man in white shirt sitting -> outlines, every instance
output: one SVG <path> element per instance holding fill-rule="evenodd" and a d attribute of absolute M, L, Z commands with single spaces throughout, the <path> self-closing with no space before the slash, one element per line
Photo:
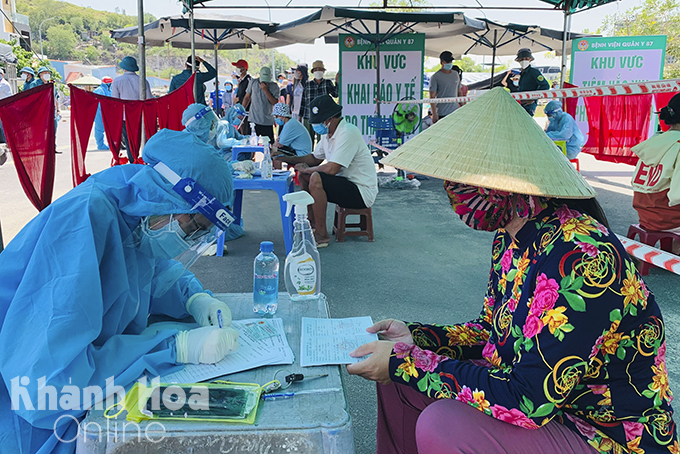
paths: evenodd
<path fill-rule="evenodd" d="M 319 248 L 327 247 L 330 241 L 326 223 L 327 202 L 332 202 L 342 207 L 359 209 L 370 207 L 374 202 L 378 192 L 377 178 L 374 161 L 359 129 L 342 118 L 342 107 L 335 103 L 330 95 L 323 95 L 314 99 L 310 106 L 310 122 L 317 133 L 321 135 L 321 139 L 312 154 L 294 157 L 277 157 L 276 159 L 296 166 L 302 189 L 308 191 L 315 200 L 309 211 L 309 219 L 315 231 L 315 239 Z"/>

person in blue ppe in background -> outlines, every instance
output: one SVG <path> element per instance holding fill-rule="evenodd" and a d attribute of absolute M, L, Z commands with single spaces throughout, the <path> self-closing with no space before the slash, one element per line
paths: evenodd
<path fill-rule="evenodd" d="M 54 116 L 55 122 L 55 143 L 56 141 L 58 124 L 61 117 L 60 112 L 59 102 L 60 98 L 59 93 L 53 79 L 49 67 L 45 66 L 41 66 L 38 70 L 38 75 L 35 86 L 38 86 L 46 84 L 52 84 L 54 89 L 55 105 L 55 112 Z M 60 154 L 62 153 L 56 150 L 56 154 Z"/>
<path fill-rule="evenodd" d="M 277 103 L 274 107 L 272 115 L 275 117 L 276 124 L 282 128 L 277 140 L 274 144 L 275 150 L 271 155 L 276 156 L 280 154 L 292 156 L 303 156 L 312 153 L 312 141 L 307 130 L 298 120 L 293 118 L 288 105 L 284 103 Z"/>
<path fill-rule="evenodd" d="M 531 50 L 527 48 L 523 48 L 518 51 L 516 59 L 522 69 L 520 75 L 518 92 L 545 90 L 549 90 L 551 86 L 539 70 L 531 66 L 531 63 L 534 59 L 532 55 Z M 523 100 L 521 103 L 522 107 L 533 117 L 537 106 L 536 100 Z"/>
<path fill-rule="evenodd" d="M 567 159 L 574 159 L 578 156 L 584 143 L 584 137 L 575 120 L 571 115 L 563 111 L 560 101 L 552 100 L 546 106 L 544 111 L 549 120 L 546 130 L 547 135 L 554 141 L 565 141 L 566 145 Z"/>
<path fill-rule="evenodd" d="M 99 105 L 97 109 L 96 118 L 95 116 L 94 133 L 98 151 L 99 150 L 108 150 L 109 146 L 105 144 L 104 139 L 105 131 L 101 109 L 101 105 Z M 94 94 L 111 97 L 111 84 L 114 80 L 110 77 L 107 76 L 102 78 L 102 82 L 100 86 L 94 90 Z"/>
<path fill-rule="evenodd" d="M 36 79 L 35 75 L 35 71 L 30 67 L 26 66 L 20 70 L 20 76 L 24 83 L 22 91 L 25 91 L 34 87 L 40 85 L 39 80 Z"/>
<path fill-rule="evenodd" d="M 245 154 L 237 157 L 232 155 L 232 147 L 239 144 L 244 137 L 243 135 L 239 133 L 238 129 L 246 114 L 245 108 L 240 104 L 236 104 L 225 111 L 225 117 L 218 123 L 217 131 L 216 144 L 219 152 L 227 161 L 236 160 L 246 160 Z"/>
<path fill-rule="evenodd" d="M 211 107 L 201 104 L 195 103 L 188 106 L 183 113 L 182 118 L 182 123 L 185 127 L 183 133 L 192 135 L 202 142 L 212 147 L 221 158 L 229 169 L 227 178 L 231 181 L 233 187 L 232 170 L 230 159 L 224 159 L 224 155 L 218 152 L 217 141 L 217 134 L 219 121 L 217 116 Z M 239 237 L 243 234 L 243 227 L 233 222 L 225 232 L 225 241 L 233 240 Z M 234 198 L 232 194 L 225 204 L 230 207 L 233 207 Z M 213 255 L 212 251 L 217 249 L 211 249 L 209 254 Z"/>
<path fill-rule="evenodd" d="M 73 408 L 62 399 L 52 403 L 38 387 L 53 386 L 61 397 L 67 388 L 79 392 L 96 385 L 105 391 L 107 379 L 113 378 L 113 385 L 128 389 L 144 374 L 153 377 L 181 370 L 184 364 L 216 363 L 238 346 L 238 332 L 231 327 L 231 312 L 226 304 L 214 298 L 187 268 L 215 238 L 215 224 L 225 226 L 198 203 L 191 204 L 174 189 L 172 181 L 190 177 L 208 192 L 202 200 L 210 199 L 209 206 L 221 212 L 232 197 L 233 187 L 229 165 L 210 147 L 191 134 L 163 129 L 147 141 L 142 156 L 147 165 L 133 164 L 109 168 L 92 176 L 40 212 L 7 246 L 0 256 L 0 450 L 4 453 L 74 453 L 79 422 L 94 402 L 76 397 Z M 149 314 L 161 314 L 178 319 L 191 315 L 201 327 L 187 331 L 161 330 L 154 334 L 143 334 Z"/>

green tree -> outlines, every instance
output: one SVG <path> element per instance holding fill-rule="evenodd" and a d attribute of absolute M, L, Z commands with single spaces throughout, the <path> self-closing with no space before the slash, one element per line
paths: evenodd
<path fill-rule="evenodd" d="M 680 78 L 680 3 L 676 0 L 646 0 L 641 5 L 629 9 L 624 13 L 615 14 L 606 16 L 597 32 L 607 36 L 648 35 L 667 35 L 666 60 L 664 71 L 664 78 Z"/>
<path fill-rule="evenodd" d="M 70 25 L 57 25 L 50 27 L 47 31 L 47 48 L 49 53 L 53 58 L 60 59 L 68 59 L 72 57 L 76 49 L 76 45 L 78 42 L 78 38 Z"/>

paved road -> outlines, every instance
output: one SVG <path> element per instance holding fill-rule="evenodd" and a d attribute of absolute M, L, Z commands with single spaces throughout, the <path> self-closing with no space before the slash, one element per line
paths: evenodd
<path fill-rule="evenodd" d="M 321 250 L 322 270 L 322 291 L 329 297 L 332 317 L 369 315 L 375 320 L 392 317 L 399 319 L 435 323 L 450 323 L 470 320 L 478 315 L 489 274 L 491 233 L 473 231 L 460 222 L 449 206 L 440 180 L 428 180 L 417 190 L 381 190 L 373 209 L 376 242 L 368 244 L 364 238 L 348 238 L 345 243 L 331 243 L 329 248 Z M 272 240 L 281 263 L 285 261 L 281 224 L 276 196 L 272 191 L 250 191 L 244 195 L 244 216 L 246 235 L 228 244 L 228 254 L 223 257 L 206 257 L 199 259 L 192 269 L 207 287 L 217 292 L 248 292 L 252 290 L 252 264 L 262 240 Z M 638 221 L 632 205 L 632 193 L 629 183 L 633 166 L 595 161 L 590 155 L 580 157 L 582 174 L 596 189 L 615 233 L 626 234 L 629 225 Z M 680 383 L 680 310 L 679 301 L 680 277 L 655 268 L 644 281 L 656 295 L 666 320 L 668 344 L 667 362 L 672 386 Z M 353 419 L 358 454 L 375 453 L 375 395 L 372 383 L 345 374 L 344 378 Z M 0 217 L 6 237 L 10 238 L 37 213 L 21 191 L 13 166 L 9 163 L 0 168 Z M 58 147 L 66 152 L 57 157 L 55 199 L 71 187 L 70 162 L 66 147 L 68 143 L 68 123 L 61 122 L 59 129 Z M 108 152 L 88 152 L 86 163 L 89 172 L 108 167 L 110 159 Z"/>

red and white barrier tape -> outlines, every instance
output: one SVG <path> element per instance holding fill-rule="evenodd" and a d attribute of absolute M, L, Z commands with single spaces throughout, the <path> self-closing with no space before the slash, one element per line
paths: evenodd
<path fill-rule="evenodd" d="M 648 94 L 680 91 L 680 79 L 671 79 L 669 80 L 653 81 L 641 83 L 632 83 L 611 85 L 607 85 L 592 87 L 584 87 L 538 91 L 510 93 L 512 97 L 519 100 L 584 97 L 625 95 Z M 469 102 L 483 93 L 474 96 L 412 100 L 382 101 L 380 103 L 389 104 L 399 103 L 412 104 L 427 104 L 459 102 Z"/>
<path fill-rule="evenodd" d="M 617 236 L 629 254 L 641 260 L 680 275 L 680 257 L 671 253 L 652 247 L 620 235 Z"/>

